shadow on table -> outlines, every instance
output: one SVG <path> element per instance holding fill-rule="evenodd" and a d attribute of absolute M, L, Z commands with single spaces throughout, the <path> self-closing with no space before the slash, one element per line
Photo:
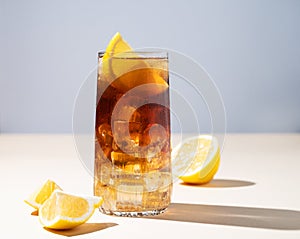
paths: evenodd
<path fill-rule="evenodd" d="M 213 180 L 206 184 L 198 185 L 185 183 L 181 183 L 181 185 L 188 186 L 198 187 L 211 188 L 223 188 L 238 187 L 242 187 L 255 185 L 255 183 L 250 181 L 237 180 L 229 179 L 213 179 Z"/>
<path fill-rule="evenodd" d="M 147 218 L 165 220 L 169 220 L 187 222 L 202 223 L 222 225 L 236 226 L 271 229 L 286 230 L 300 230 L 300 211 L 279 209 L 258 208 L 248 207 L 222 206 L 191 204 L 172 203 L 165 213 L 154 217 L 145 217 Z"/>
<path fill-rule="evenodd" d="M 43 228 L 46 230 L 53 233 L 61 235 L 70 237 L 72 236 L 76 236 L 85 234 L 90 233 L 97 231 L 103 230 L 114 226 L 119 225 L 115 223 L 86 223 L 72 229 L 64 230 L 56 230 L 47 228 Z"/>

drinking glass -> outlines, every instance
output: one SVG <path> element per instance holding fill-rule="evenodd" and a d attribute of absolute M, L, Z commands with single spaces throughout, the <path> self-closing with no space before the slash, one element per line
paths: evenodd
<path fill-rule="evenodd" d="M 164 212 L 170 203 L 172 187 L 171 158 L 170 131 L 170 110 L 169 87 L 168 56 L 166 52 L 125 52 L 116 54 L 99 52 L 98 59 L 97 100 L 95 122 L 95 152 L 94 175 L 94 195 L 103 197 L 104 201 L 100 209 L 102 213 L 123 216 L 139 216 L 156 215 Z"/>

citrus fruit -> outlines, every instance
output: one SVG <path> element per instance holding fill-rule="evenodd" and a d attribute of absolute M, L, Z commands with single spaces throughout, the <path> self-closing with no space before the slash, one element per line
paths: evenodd
<path fill-rule="evenodd" d="M 124 40 L 119 32 L 117 32 L 112 38 L 109 43 L 106 49 L 102 59 L 103 61 L 102 66 L 102 70 L 104 75 L 109 78 L 113 78 L 114 79 L 123 74 L 129 70 L 133 67 L 129 60 L 125 60 L 124 62 L 120 64 L 120 61 L 118 55 L 119 57 L 121 53 L 127 52 L 131 52 L 133 50 L 132 49 L 128 43 Z"/>
<path fill-rule="evenodd" d="M 132 49 L 130 45 L 124 40 L 119 32 L 117 32 L 112 38 L 109 43 L 106 49 L 105 53 L 103 57 L 104 59 L 108 58 L 112 55 L 119 53 L 130 51 L 132 51 Z"/>
<path fill-rule="evenodd" d="M 129 44 L 124 40 L 118 31 L 113 37 L 109 43 L 103 56 L 102 61 L 102 72 L 106 79 L 113 83 L 112 85 L 123 92 L 126 92 L 138 86 L 146 84 L 155 84 L 156 86 L 154 90 L 152 90 L 152 94 L 158 94 L 162 92 L 168 88 L 168 84 L 165 80 L 168 76 L 166 64 L 162 58 L 161 64 L 154 67 L 150 65 L 151 60 L 139 55 L 139 53 L 133 51 Z M 146 85 L 141 91 L 142 94 L 147 87 Z"/>
<path fill-rule="evenodd" d="M 136 69 L 128 72 L 124 74 L 115 80 L 112 84 L 117 88 L 123 92 L 126 92 L 134 88 L 136 88 L 134 94 L 140 96 L 145 96 L 149 94 L 158 94 L 163 92 L 168 88 L 168 84 L 161 75 L 164 74 L 162 70 L 151 68 L 144 68 L 142 69 Z M 140 86 L 142 87 L 137 88 L 135 87 Z"/>
<path fill-rule="evenodd" d="M 33 193 L 27 199 L 23 200 L 28 204 L 36 209 L 40 209 L 38 208 L 50 197 L 54 190 L 59 189 L 57 190 L 62 190 L 54 181 L 48 180 Z"/>
<path fill-rule="evenodd" d="M 207 183 L 212 180 L 217 171 L 219 167 L 220 161 L 220 151 L 217 139 L 210 135 L 200 135 L 195 137 L 189 138 L 185 140 L 174 149 L 173 154 L 173 159 L 172 163 L 174 168 L 173 170 L 174 174 L 178 176 L 182 181 L 186 183 L 197 184 L 203 184 Z"/>
<path fill-rule="evenodd" d="M 81 196 L 64 192 L 59 190 L 55 190 L 52 194 L 44 203 L 39 210 L 39 217 L 40 221 L 45 227 L 53 229 L 69 229 L 75 227 L 84 223 L 91 217 L 95 210 L 97 208 L 101 205 L 103 201 L 102 197 L 90 196 Z"/>

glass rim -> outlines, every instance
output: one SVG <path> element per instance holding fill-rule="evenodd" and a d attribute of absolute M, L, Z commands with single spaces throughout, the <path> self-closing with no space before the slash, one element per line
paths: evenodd
<path fill-rule="evenodd" d="M 111 58 L 127 58 L 148 59 L 152 59 L 150 58 L 157 59 L 168 59 L 168 52 L 166 51 L 136 51 L 132 50 L 134 51 L 129 51 L 118 53 L 109 53 Z M 98 58 L 102 58 L 106 51 L 99 51 L 98 54 Z"/>

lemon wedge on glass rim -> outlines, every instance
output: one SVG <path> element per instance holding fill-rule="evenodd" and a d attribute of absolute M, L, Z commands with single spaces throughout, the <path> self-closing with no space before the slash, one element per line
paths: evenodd
<path fill-rule="evenodd" d="M 39 219 L 43 226 L 53 229 L 68 229 L 73 228 L 84 223 L 91 217 L 97 207 L 98 209 L 103 202 L 102 197 L 92 196 L 82 196 L 74 194 L 64 192 L 59 190 L 55 190 L 39 209 Z"/>
<path fill-rule="evenodd" d="M 195 137 L 187 138 L 176 147 L 175 147 L 172 153 L 172 158 L 173 174 L 184 182 L 192 184 L 203 184 L 207 183 L 212 180 L 217 171 L 219 167 L 220 161 L 220 151 L 217 139 L 213 136 L 209 135 L 200 135 Z"/>
<path fill-rule="evenodd" d="M 114 86 L 122 91 L 126 92 L 138 86 L 145 84 L 152 84 L 156 85 L 155 89 L 151 92 L 154 94 L 158 94 L 164 91 L 169 87 L 168 84 L 164 79 L 167 73 L 166 69 L 155 68 L 150 66 L 149 63 L 150 61 L 145 58 L 138 52 L 133 51 L 131 47 L 123 38 L 118 31 L 112 38 L 109 43 L 102 58 L 102 72 L 106 79 L 108 79 Z"/>
<path fill-rule="evenodd" d="M 118 66 L 118 61 L 116 62 L 113 58 L 113 56 L 117 56 L 125 52 L 131 52 L 132 50 L 131 46 L 124 40 L 119 32 L 117 32 L 112 38 L 107 46 L 104 54 L 103 55 L 103 62 L 102 69 L 103 73 L 107 76 L 112 76 L 110 77 L 116 78 L 124 73 L 125 70 L 129 68 L 130 70 L 131 66 L 129 65 L 127 60 L 125 66 L 121 65 Z"/>

